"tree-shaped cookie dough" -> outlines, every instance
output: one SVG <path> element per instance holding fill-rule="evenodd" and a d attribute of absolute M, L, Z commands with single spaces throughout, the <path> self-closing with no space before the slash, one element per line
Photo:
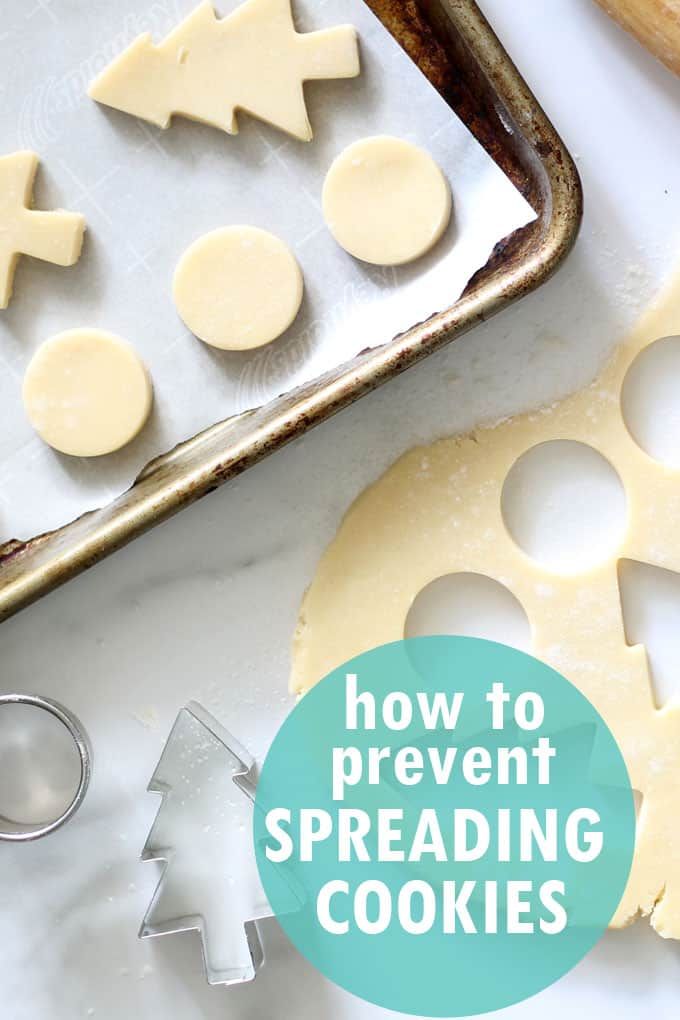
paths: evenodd
<path fill-rule="evenodd" d="M 81 251 L 85 222 L 83 215 L 63 211 L 45 212 L 31 209 L 34 180 L 39 163 L 38 157 L 31 151 L 22 151 L 0 158 L 0 308 L 6 308 L 12 295 L 14 274 L 19 256 L 24 254 L 63 266 L 69 266 L 77 262 Z"/>
<path fill-rule="evenodd" d="M 88 94 L 95 100 L 167 129 L 174 113 L 215 126 L 231 134 L 238 133 L 237 110 L 247 112 L 306 142 L 313 138 L 303 91 L 304 82 L 315 79 L 353 78 L 360 73 L 357 33 L 351 25 L 303 34 L 296 31 L 289 0 L 249 0 L 226 18 L 218 19 L 210 2 L 201 3 L 161 44 L 155 46 L 149 33 L 139 37 L 93 81 Z"/>

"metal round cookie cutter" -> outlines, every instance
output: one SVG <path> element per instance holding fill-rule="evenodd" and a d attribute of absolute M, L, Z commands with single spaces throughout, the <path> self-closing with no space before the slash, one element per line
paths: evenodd
<path fill-rule="evenodd" d="M 0 813 L 0 841 L 8 841 L 19 842 L 39 839 L 55 831 L 68 821 L 77 811 L 82 804 L 88 788 L 92 771 L 92 753 L 88 737 L 81 723 L 75 715 L 56 701 L 36 695 L 11 693 L 0 695 L 0 710 L 7 705 L 24 705 L 48 712 L 63 724 L 72 738 L 77 750 L 80 761 L 80 778 L 72 800 L 63 812 L 53 820 L 31 824 L 20 823 L 4 817 Z"/>

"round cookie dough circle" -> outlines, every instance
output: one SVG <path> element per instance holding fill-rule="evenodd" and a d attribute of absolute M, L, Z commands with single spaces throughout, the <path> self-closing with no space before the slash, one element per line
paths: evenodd
<path fill-rule="evenodd" d="M 144 365 L 131 345 L 116 335 L 100 330 L 83 328 L 63 332 L 45 341 L 29 363 L 23 382 L 23 402 L 28 419 L 41 437 L 54 449 L 73 456 L 92 457 L 111 453 L 121 448 L 138 434 L 148 419 L 153 399 L 151 380 Z"/>
<path fill-rule="evenodd" d="M 408 263 L 422 256 L 433 247 L 442 236 L 451 219 L 452 207 L 451 189 L 441 169 L 428 153 L 409 142 L 390 136 L 365 138 L 353 144 L 336 159 L 328 172 L 323 191 L 323 210 L 328 227 L 338 243 L 353 256 L 367 263 L 390 266 Z"/>
<path fill-rule="evenodd" d="M 281 336 L 295 320 L 301 305 L 304 287 L 303 276 L 295 257 L 286 244 L 273 234 L 251 226 L 232 226 L 213 231 L 201 237 L 188 248 L 179 261 L 174 275 L 173 294 L 179 315 L 190 330 L 208 345 L 225 350 L 248 350 L 264 346 Z"/>

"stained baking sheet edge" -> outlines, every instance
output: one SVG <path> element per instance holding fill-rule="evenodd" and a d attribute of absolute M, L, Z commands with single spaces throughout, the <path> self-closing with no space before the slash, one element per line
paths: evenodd
<path fill-rule="evenodd" d="M 582 195 L 578 174 L 567 150 L 473 0 L 423 0 L 422 6 L 437 29 L 437 45 L 464 46 L 479 73 L 480 95 L 489 88 L 492 103 L 501 106 L 502 128 L 522 137 L 534 200 L 540 199 L 540 216 L 534 229 L 526 228 L 501 249 L 455 305 L 392 341 L 263 407 L 217 425 L 149 464 L 128 491 L 105 508 L 87 514 L 65 527 L 26 542 L 10 542 L 0 549 L 0 621 L 6 618 L 238 474 L 277 449 L 539 285 L 560 265 L 575 240 L 582 213 Z M 374 8 L 390 4 L 391 0 L 370 0 Z"/>

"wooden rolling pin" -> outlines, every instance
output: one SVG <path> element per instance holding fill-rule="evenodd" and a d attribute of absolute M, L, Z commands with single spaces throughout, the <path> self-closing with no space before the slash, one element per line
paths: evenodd
<path fill-rule="evenodd" d="M 638 39 L 645 47 L 675 73 L 680 75 L 680 0 L 597 0 L 601 7 L 625 29 Z"/>

